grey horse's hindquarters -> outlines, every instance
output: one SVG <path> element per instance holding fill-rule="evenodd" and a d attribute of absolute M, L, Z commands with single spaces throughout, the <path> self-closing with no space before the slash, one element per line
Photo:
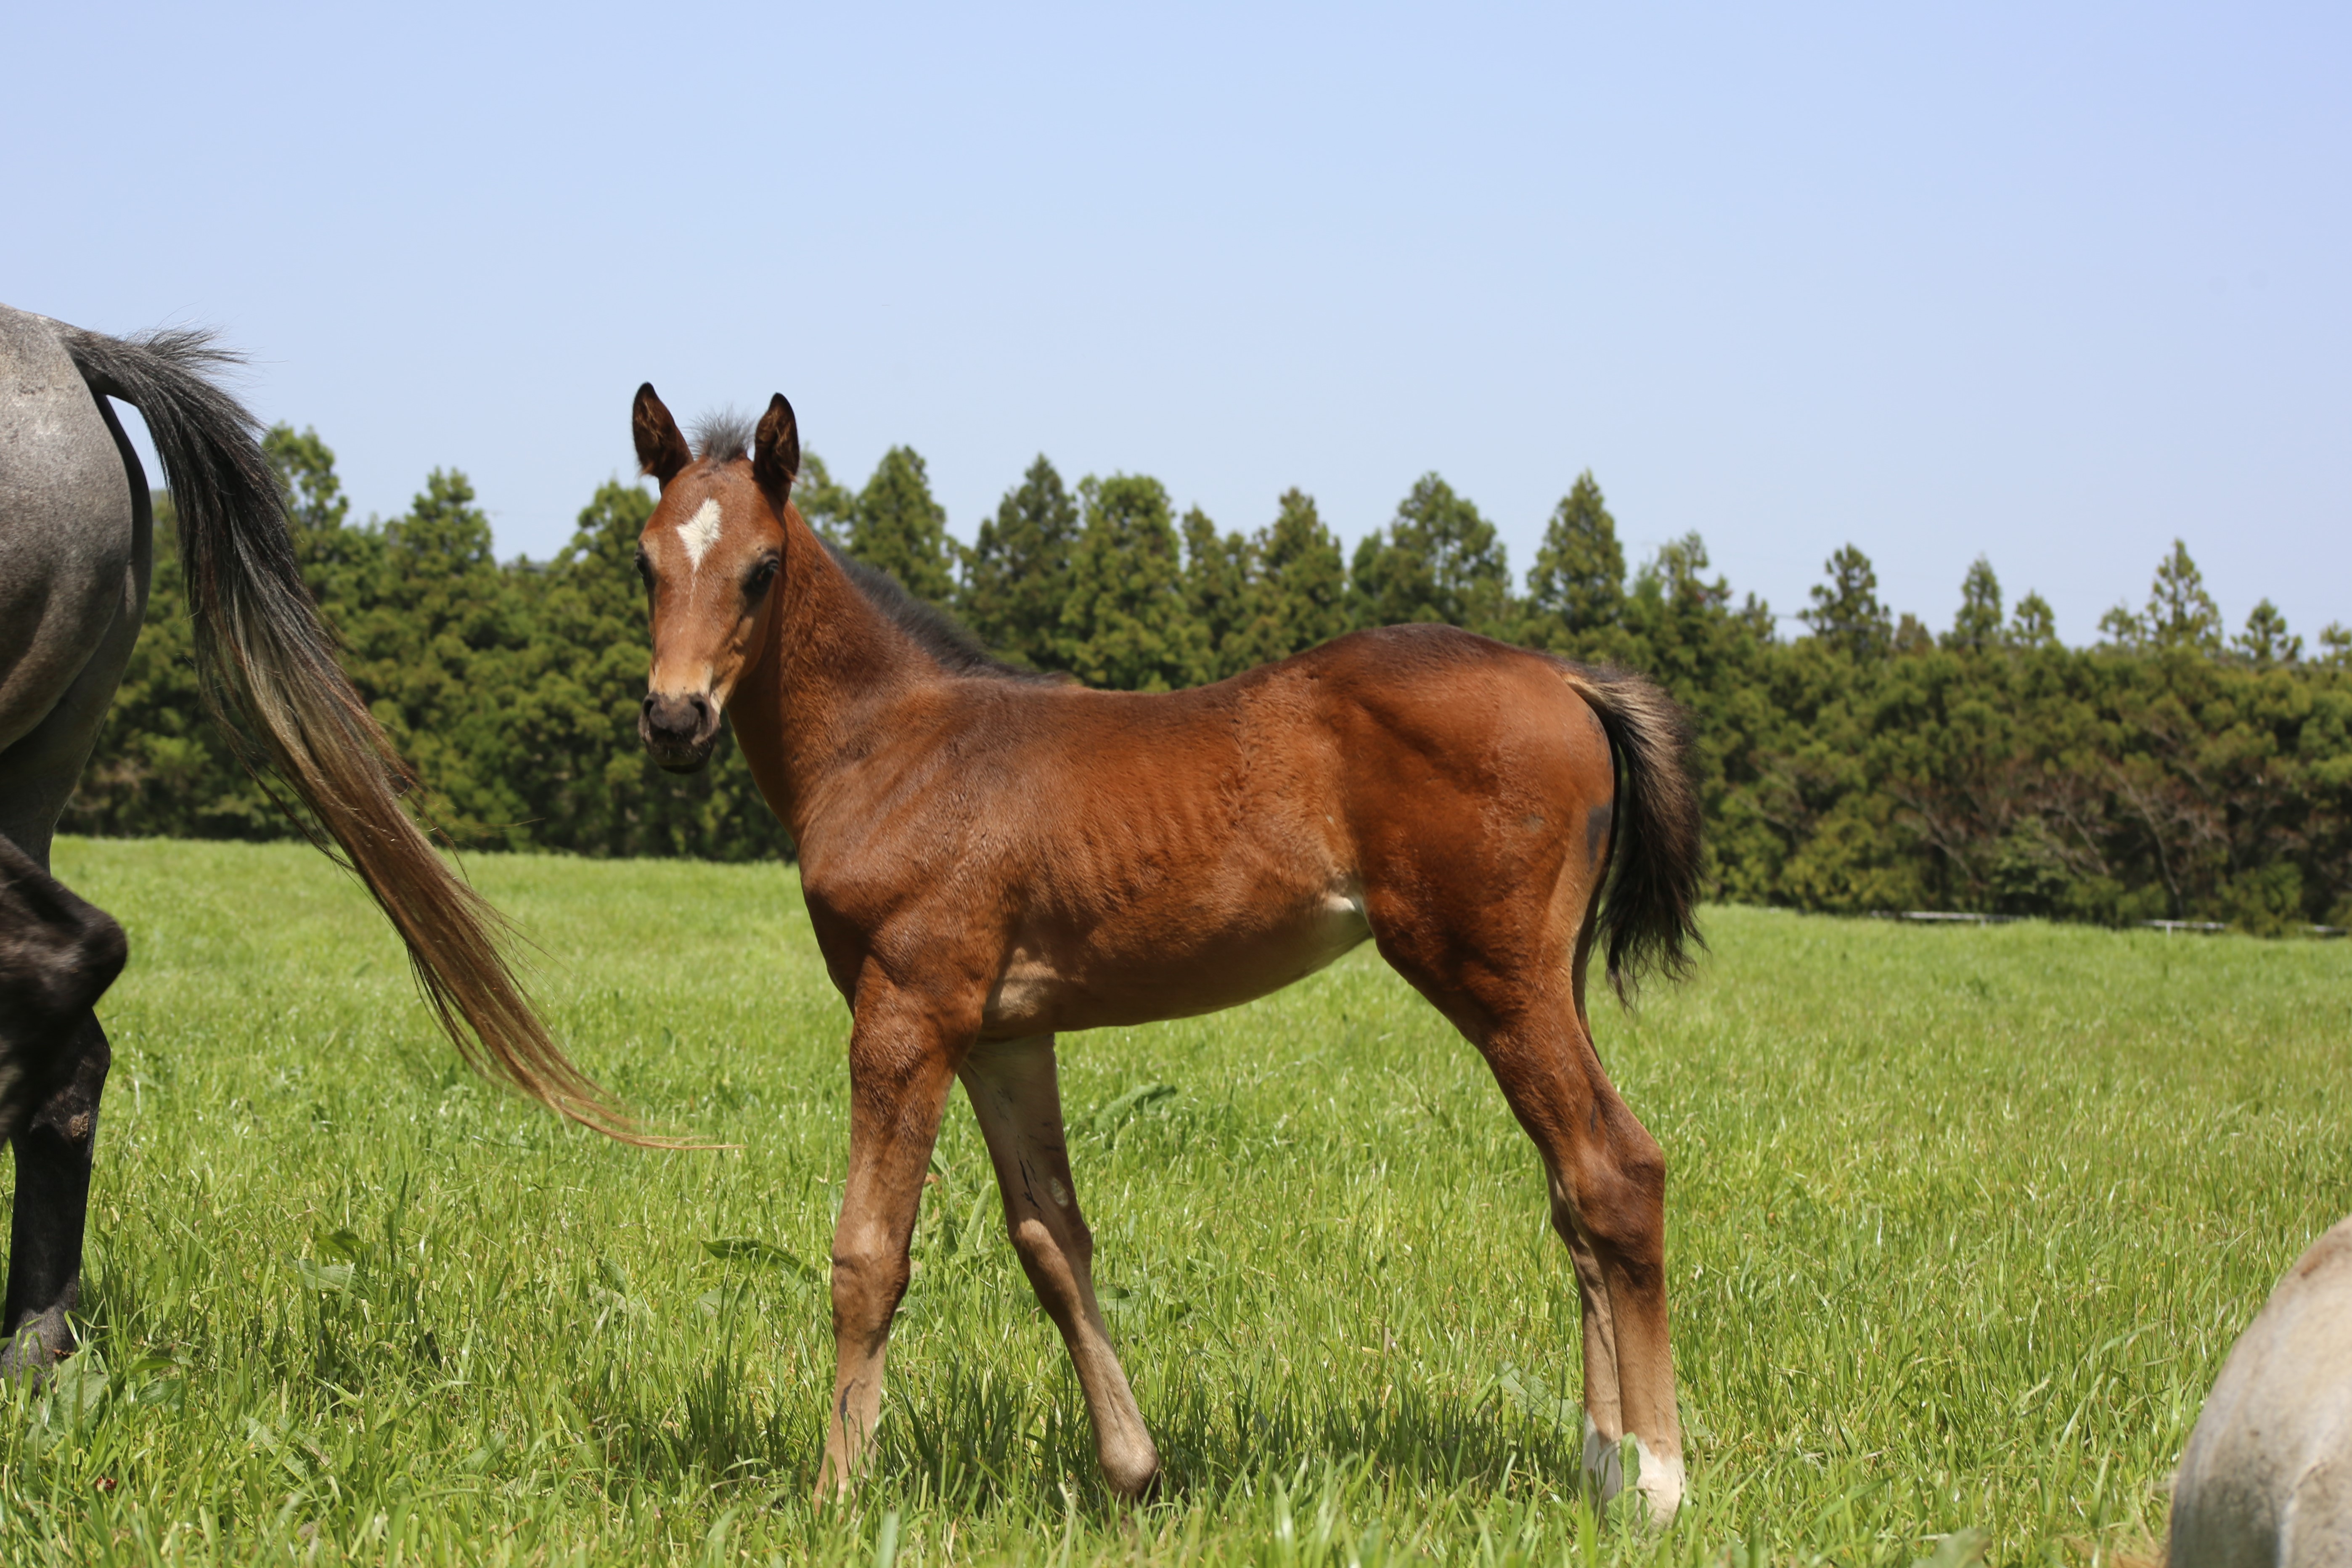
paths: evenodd
<path fill-rule="evenodd" d="M 112 412 L 90 390 L 51 321 L 0 307 L 0 833 L 44 868 L 55 824 L 86 762 L 140 629 L 152 560 L 152 518 L 139 462 Z"/>
<path fill-rule="evenodd" d="M 2168 1563 L 2174 1568 L 2305 1568 L 2352 1563 L 2352 1218 L 2327 1231 L 2292 1268 L 2230 1353 L 2185 1451 L 2175 1485 Z"/>

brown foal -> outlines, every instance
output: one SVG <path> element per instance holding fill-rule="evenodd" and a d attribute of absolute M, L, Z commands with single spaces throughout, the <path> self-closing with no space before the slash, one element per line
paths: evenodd
<path fill-rule="evenodd" d="M 831 1264 L 837 1369 L 819 1497 L 847 1489 L 871 1450 L 890 1322 L 906 1287 L 920 1189 L 951 1082 L 961 1078 L 992 1156 L 1013 1248 L 1076 1363 L 1108 1484 L 1129 1497 L 1151 1485 L 1160 1461 L 1098 1311 L 1056 1087 L 1055 1034 L 1207 1013 L 1258 997 L 1321 968 L 1365 939 L 1481 1050 L 1547 1167 L 1552 1220 L 1573 1258 L 1582 1312 L 1586 1461 L 1605 1494 L 1620 1485 L 1620 1439 L 1637 1442 L 1639 1491 L 1661 1518 L 1678 1506 L 1684 1470 L 1664 1297 L 1663 1152 L 1608 1081 L 1591 1041 L 1583 975 L 1596 940 L 1621 984 L 1646 963 L 1679 968 L 1692 942 L 1699 828 L 1680 714 L 1654 687 L 1432 625 L 1362 632 L 1204 689 L 1150 696 L 1094 690 L 996 664 L 940 616 L 818 539 L 788 501 L 800 457 L 793 411 L 775 396 L 752 437 L 717 425 L 693 451 L 649 384 L 634 405 L 636 453 L 663 489 L 637 555 L 651 601 L 653 662 L 640 732 L 657 763 L 682 772 L 707 761 L 725 711 L 762 795 L 794 837 L 812 921 L 832 979 L 851 1005 L 851 1151 Z"/>

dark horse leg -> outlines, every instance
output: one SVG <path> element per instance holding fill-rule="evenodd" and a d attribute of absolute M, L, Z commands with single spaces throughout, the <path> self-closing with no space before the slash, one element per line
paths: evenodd
<path fill-rule="evenodd" d="M 0 1352 L 0 1378 L 45 1367 L 71 1352 L 77 1343 L 68 1315 L 79 1306 L 81 1258 L 100 1101 L 111 1058 L 108 1039 L 94 1012 L 86 1009 L 67 1045 L 62 1079 L 12 1140 L 16 1175 L 5 1300 L 0 1318 L 8 1343 Z"/>
<path fill-rule="evenodd" d="M 77 1303 L 81 1244 L 99 1100 L 109 1062 L 108 1042 L 91 1007 L 124 965 L 127 944 L 115 921 L 69 892 L 6 837 L 0 836 L 0 1133 L 12 1139 L 16 1173 L 7 1293 L 0 1327 L 7 1341 L 0 1354 L 0 1375 L 44 1369 L 74 1346 L 67 1314 Z"/>

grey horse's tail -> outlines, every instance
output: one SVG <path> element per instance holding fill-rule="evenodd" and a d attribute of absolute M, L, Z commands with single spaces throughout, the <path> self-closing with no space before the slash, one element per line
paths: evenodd
<path fill-rule="evenodd" d="M 1655 969 L 1675 979 L 1688 973 L 1692 947 L 1705 948 L 1696 921 L 1702 875 L 1702 808 L 1691 772 L 1691 722 L 1683 709 L 1652 681 L 1631 673 L 1568 665 L 1568 681 L 1597 714 L 1612 742 L 1617 780 L 1606 889 L 1598 924 L 1610 979 L 1622 999 L 1628 996 L 1643 970 Z"/>
<path fill-rule="evenodd" d="M 60 340 L 92 391 L 128 401 L 142 413 L 166 472 L 206 696 L 235 735 L 240 719 L 334 844 L 271 788 L 303 832 L 362 881 L 404 941 L 416 979 L 444 1028 L 470 1065 L 574 1121 L 628 1142 L 651 1142 L 563 1053 L 528 1002 L 500 951 L 504 921 L 447 867 L 398 801 L 408 781 L 386 737 L 341 668 L 299 570 L 281 495 L 248 412 L 207 377 L 236 360 L 203 331 L 173 329 L 126 341 L 60 325 Z"/>

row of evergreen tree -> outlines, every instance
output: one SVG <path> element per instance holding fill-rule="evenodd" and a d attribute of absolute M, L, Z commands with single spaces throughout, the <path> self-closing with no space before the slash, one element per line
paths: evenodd
<path fill-rule="evenodd" d="M 1696 715 L 1714 882 L 1722 897 L 1830 910 L 1931 907 L 2087 919 L 2214 918 L 2265 932 L 2352 921 L 2352 634 L 2331 625 L 2308 652 L 2266 600 L 2230 636 L 2183 545 L 2159 563 L 2146 606 L 2111 611 L 2093 648 L 2063 647 L 2038 595 L 2008 605 L 1988 562 L 1969 569 L 1951 626 L 1939 633 L 1881 603 L 1870 561 L 1851 545 L 1832 555 L 1792 638 L 1753 595 L 1736 599 L 1696 533 L 1667 543 L 1631 574 L 1601 489 L 1587 472 L 1559 502 L 1522 588 L 1492 522 L 1434 473 L 1414 483 L 1388 523 L 1345 552 L 1307 494 L 1287 491 L 1255 531 L 1224 531 L 1148 476 L 1088 477 L 1071 488 L 1042 456 L 965 545 L 950 534 L 919 454 L 898 447 L 853 491 L 810 457 L 795 500 L 816 528 L 961 618 L 1003 657 L 1108 688 L 1152 691 L 1214 680 L 1363 626 L 1437 620 L 1567 656 L 1651 672 Z M 402 517 L 355 524 L 324 443 L 281 426 L 265 445 L 285 484 L 306 579 L 343 644 L 352 675 L 422 783 L 421 805 L 463 847 L 741 858 L 791 852 L 730 747 L 693 777 L 664 775 L 643 759 L 634 726 L 647 662 L 643 604 L 631 563 L 653 499 L 632 483 L 600 488 L 553 562 L 497 561 L 488 525 L 464 475 L 436 470 Z M 66 826 L 87 833 L 265 837 L 290 831 L 202 712 L 176 565 L 165 546 L 135 660 Z"/>

